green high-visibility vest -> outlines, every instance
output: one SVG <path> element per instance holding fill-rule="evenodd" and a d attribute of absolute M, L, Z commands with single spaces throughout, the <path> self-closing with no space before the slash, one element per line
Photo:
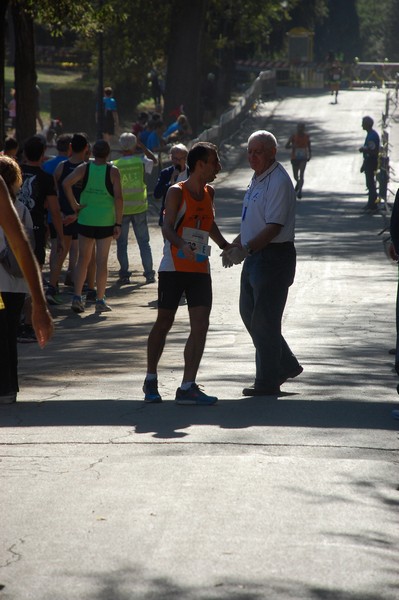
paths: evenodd
<path fill-rule="evenodd" d="M 121 183 L 123 198 L 123 215 L 137 214 L 144 212 L 148 209 L 147 188 L 144 179 L 144 168 L 142 159 L 138 156 L 125 156 L 112 162 L 120 170 Z"/>

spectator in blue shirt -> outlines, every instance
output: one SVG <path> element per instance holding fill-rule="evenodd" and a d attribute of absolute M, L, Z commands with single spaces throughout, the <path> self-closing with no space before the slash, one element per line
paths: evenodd
<path fill-rule="evenodd" d="M 376 211 L 377 209 L 376 203 L 377 195 L 375 175 L 378 165 L 378 159 L 380 144 L 380 139 L 378 133 L 373 128 L 374 121 L 371 117 L 365 116 L 362 121 L 362 127 L 367 133 L 364 144 L 363 146 L 359 148 L 359 152 L 363 152 L 363 163 L 361 168 L 361 172 L 364 172 L 366 180 L 366 186 L 368 190 L 368 201 L 365 207 L 365 210 Z"/>
<path fill-rule="evenodd" d="M 111 137 L 118 134 L 119 124 L 119 119 L 117 109 L 117 104 L 115 99 L 113 96 L 113 91 L 111 87 L 107 87 L 104 89 L 103 106 L 103 139 L 109 143 L 111 142 Z"/>

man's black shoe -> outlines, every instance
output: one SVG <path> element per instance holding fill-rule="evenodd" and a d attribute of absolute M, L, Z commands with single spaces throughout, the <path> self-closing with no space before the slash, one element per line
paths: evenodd
<path fill-rule="evenodd" d="M 286 374 L 280 376 L 280 385 L 281 385 L 289 379 L 292 379 L 300 375 L 303 371 L 303 367 L 301 365 L 297 365 L 299 366 L 294 370 Z"/>
<path fill-rule="evenodd" d="M 260 388 L 251 387 L 247 388 L 244 388 L 241 393 L 245 396 L 276 396 L 280 394 L 280 388 L 266 388 L 268 389 Z"/>

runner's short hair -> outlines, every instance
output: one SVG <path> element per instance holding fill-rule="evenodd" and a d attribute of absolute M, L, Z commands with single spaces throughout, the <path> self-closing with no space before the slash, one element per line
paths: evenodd
<path fill-rule="evenodd" d="M 4 151 L 8 151 L 17 149 L 18 147 L 18 142 L 15 138 L 11 137 L 7 137 L 4 142 Z"/>
<path fill-rule="evenodd" d="M 77 153 L 83 151 L 89 143 L 89 140 L 87 134 L 83 133 L 74 133 L 72 137 L 71 144 L 72 150 Z"/>
<path fill-rule="evenodd" d="M 93 146 L 92 152 L 94 157 L 97 158 L 106 158 L 109 156 L 110 152 L 111 151 L 110 146 L 107 141 L 103 140 L 97 140 Z"/>
<path fill-rule="evenodd" d="M 187 158 L 187 164 L 191 173 L 195 170 L 196 163 L 200 160 L 206 162 L 207 162 L 209 156 L 213 153 L 217 153 L 217 146 L 209 142 L 199 142 L 194 144 L 188 153 Z"/>
<path fill-rule="evenodd" d="M 30 161 L 34 162 L 40 160 L 45 151 L 46 145 L 44 136 L 36 135 L 28 139 L 24 144 L 24 153 L 26 158 Z"/>

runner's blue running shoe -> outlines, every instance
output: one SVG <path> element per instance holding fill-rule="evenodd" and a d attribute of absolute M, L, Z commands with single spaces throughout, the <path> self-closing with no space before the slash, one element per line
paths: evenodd
<path fill-rule="evenodd" d="M 188 390 L 183 390 L 179 387 L 176 391 L 176 395 L 175 400 L 177 404 L 186 405 L 198 405 L 209 406 L 215 404 L 218 400 L 218 398 L 213 396 L 209 396 L 200 390 L 199 386 L 194 382 Z"/>
<path fill-rule="evenodd" d="M 143 391 L 145 395 L 144 401 L 147 403 L 162 403 L 162 398 L 158 391 L 158 383 L 156 378 L 152 380 L 145 380 L 143 386 Z"/>
<path fill-rule="evenodd" d="M 82 297 L 80 296 L 76 296 L 76 294 L 73 298 L 71 308 L 75 313 L 81 313 L 85 311 L 84 304 L 83 306 Z"/>

